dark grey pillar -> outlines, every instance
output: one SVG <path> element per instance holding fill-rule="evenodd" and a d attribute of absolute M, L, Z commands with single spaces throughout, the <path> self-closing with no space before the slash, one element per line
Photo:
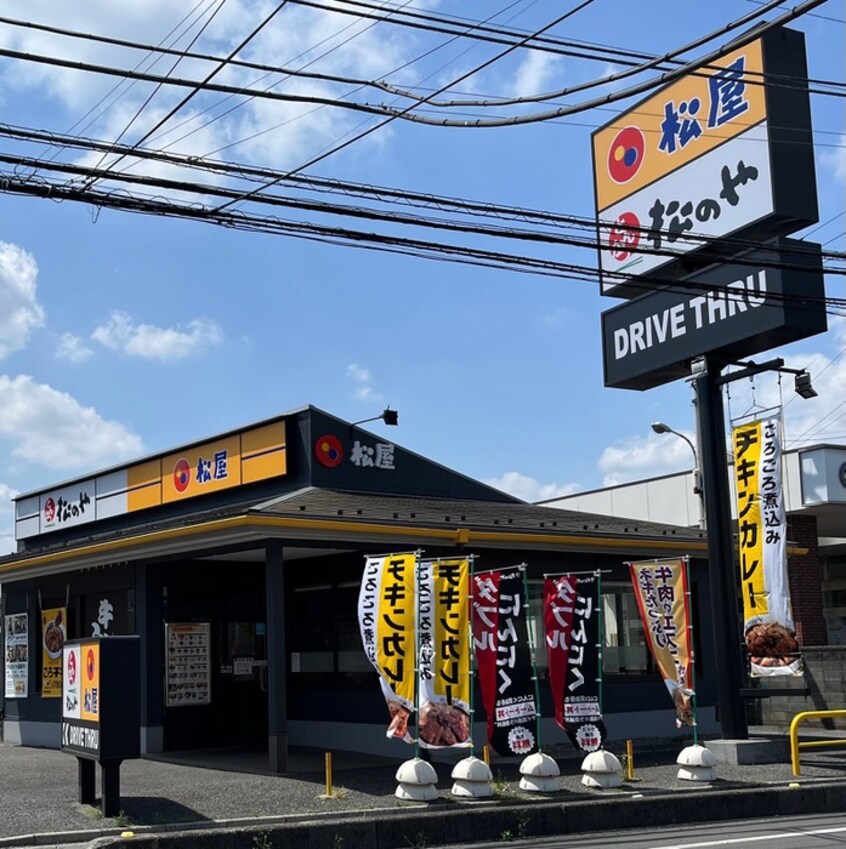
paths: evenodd
<path fill-rule="evenodd" d="M 285 600 L 282 544 L 276 540 L 266 543 L 266 611 L 267 633 L 268 747 L 270 771 L 283 774 L 288 768 L 287 699 L 287 658 L 285 634 Z"/>
<path fill-rule="evenodd" d="M 731 517 L 724 412 L 719 379 L 721 369 L 718 363 L 706 360 L 706 373 L 695 379 L 698 430 L 701 443 L 701 465 L 707 524 L 708 568 L 711 597 L 719 714 L 723 739 L 748 739 L 748 728 L 740 692 L 744 678 L 738 611 L 737 575 L 733 554 L 733 523 Z"/>

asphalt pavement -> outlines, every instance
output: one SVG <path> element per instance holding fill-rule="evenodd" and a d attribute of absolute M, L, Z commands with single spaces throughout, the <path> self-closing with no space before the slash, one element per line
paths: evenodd
<path fill-rule="evenodd" d="M 581 758 L 572 748 L 548 749 L 560 765 L 559 789 L 546 795 L 519 790 L 518 759 L 492 761 L 494 798 L 467 801 L 451 795 L 451 763 L 434 763 L 439 778 L 437 800 L 425 804 L 396 799 L 396 769 L 414 750 L 401 748 L 395 760 L 335 752 L 332 796 L 327 796 L 322 751 L 292 751 L 292 772 L 281 776 L 264 773 L 262 752 L 175 753 L 164 759 L 145 758 L 126 762 L 121 767 L 121 814 L 105 820 L 97 808 L 77 803 L 77 759 L 63 752 L 0 744 L 0 849 L 23 846 L 109 845 L 131 841 L 141 849 L 191 849 L 195 846 L 255 849 L 275 846 L 344 849 L 389 849 L 393 847 L 432 846 L 489 839 L 590 832 L 602 829 L 846 810 L 846 750 L 832 748 L 803 751 L 801 777 L 793 776 L 789 761 L 763 765 L 717 764 L 717 781 L 704 783 L 680 780 L 675 758 L 689 740 L 661 744 L 635 741 L 634 777 L 615 789 L 593 790 L 582 785 Z M 608 745 L 618 756 L 626 750 L 622 742 Z"/>

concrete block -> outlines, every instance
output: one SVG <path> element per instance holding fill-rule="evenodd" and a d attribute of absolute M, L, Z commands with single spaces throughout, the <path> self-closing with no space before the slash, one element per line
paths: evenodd
<path fill-rule="evenodd" d="M 778 739 L 719 740 L 709 740 L 707 746 L 714 755 L 718 763 L 728 763 L 736 765 L 763 764 L 789 762 L 790 757 L 789 742 L 786 738 Z"/>

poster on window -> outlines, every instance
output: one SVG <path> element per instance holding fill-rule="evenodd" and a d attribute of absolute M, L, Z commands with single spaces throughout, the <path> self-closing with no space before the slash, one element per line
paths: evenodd
<path fill-rule="evenodd" d="M 538 751 L 537 722 L 539 715 L 528 639 L 527 610 L 528 601 L 525 596 L 523 572 L 519 567 L 506 572 L 491 572 L 475 574 L 472 581 L 473 603 L 473 629 L 479 679 L 483 703 L 488 719 L 488 740 L 492 748 L 502 756 L 525 756 Z"/>
<path fill-rule="evenodd" d="M 414 711 L 416 634 L 415 629 L 415 590 L 417 555 L 412 553 L 386 556 L 367 556 L 358 601 L 358 613 L 361 637 L 365 653 L 379 675 L 379 682 L 389 710 L 390 720 L 386 733 L 386 737 L 415 742 L 407 727 Z"/>
<path fill-rule="evenodd" d="M 166 627 L 167 681 L 166 706 L 171 707 L 206 705 L 211 704 L 211 678 L 210 623 L 168 623 Z"/>
<path fill-rule="evenodd" d="M 472 747 L 470 710 L 471 654 L 469 623 L 469 579 L 470 563 L 468 559 L 420 561 L 418 569 L 418 605 L 419 693 L 419 737 L 421 745 L 426 748 Z"/>
<path fill-rule="evenodd" d="M 544 580 L 544 620 L 550 684 L 554 702 L 556 723 L 564 730 L 575 747 L 587 753 L 601 749 L 607 736 L 601 711 L 600 696 L 598 581 L 595 575 L 567 575 Z"/>
<path fill-rule="evenodd" d="M 63 608 L 42 609 L 41 614 L 42 644 L 42 689 L 41 694 L 43 698 L 62 698 L 62 651 L 67 635 L 66 623 L 67 619 L 67 609 Z"/>
<path fill-rule="evenodd" d="M 693 658 L 691 640 L 689 599 L 685 559 L 668 559 L 629 563 L 632 582 L 646 641 L 675 706 L 677 726 L 693 725 L 695 721 L 693 706 Z"/>
<path fill-rule="evenodd" d="M 736 487 L 739 553 L 744 620 L 744 637 L 749 656 L 752 677 L 802 675 L 802 662 L 792 614 L 788 582 L 786 554 L 786 521 L 782 485 L 781 429 L 779 416 L 770 416 L 734 428 L 732 437 Z"/>
<path fill-rule="evenodd" d="M 26 613 L 18 614 L 10 614 L 5 617 L 5 696 L 8 699 L 28 697 L 28 617 Z"/>

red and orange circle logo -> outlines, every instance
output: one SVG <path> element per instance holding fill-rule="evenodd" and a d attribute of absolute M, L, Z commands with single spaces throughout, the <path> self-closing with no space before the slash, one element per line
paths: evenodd
<path fill-rule="evenodd" d="M 335 468 L 342 462 L 344 455 L 344 451 L 343 446 L 339 438 L 332 434 L 326 434 L 317 439 L 314 446 L 315 457 L 322 466 L 329 468 Z"/>

